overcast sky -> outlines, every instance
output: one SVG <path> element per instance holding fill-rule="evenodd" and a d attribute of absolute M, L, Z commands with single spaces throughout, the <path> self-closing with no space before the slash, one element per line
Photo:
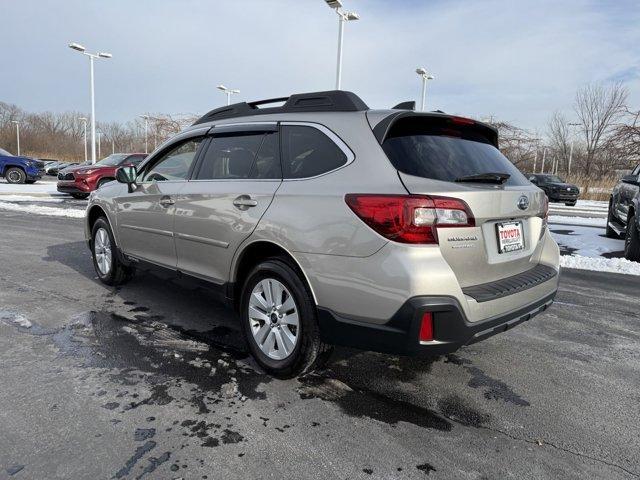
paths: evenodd
<path fill-rule="evenodd" d="M 141 113 L 202 113 L 224 103 L 225 96 L 214 88 L 219 82 L 242 91 L 237 100 L 253 100 L 334 88 L 338 19 L 322 0 L 101 0 L 0 0 L 0 100 L 16 104 L 29 111 L 89 111 L 89 60 L 65 46 L 78 41 L 90 51 L 111 51 L 113 59 L 96 62 L 96 116 L 99 121 L 128 120 Z M 359 12 L 361 20 L 346 24 L 342 89 L 354 91 L 371 107 L 386 107 L 419 97 L 420 84 L 414 68 L 424 66 L 437 77 L 428 84 L 427 107 L 480 118 L 492 115 L 531 129 L 544 129 L 549 115 L 556 109 L 570 113 L 575 90 L 586 82 L 622 80 L 629 87 L 632 107 L 640 107 L 640 3 L 636 0 L 604 1 L 344 0 L 345 8 Z"/>

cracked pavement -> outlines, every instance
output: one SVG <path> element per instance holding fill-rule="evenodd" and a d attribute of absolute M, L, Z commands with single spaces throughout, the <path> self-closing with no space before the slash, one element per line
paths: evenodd
<path fill-rule="evenodd" d="M 247 355 L 234 314 L 198 284 L 157 272 L 140 272 L 132 282 L 115 290 L 96 281 L 89 253 L 83 241 L 81 220 L 0 212 L 0 429 L 0 479 L 133 478 L 191 479 L 238 478 L 310 479 L 339 478 L 581 479 L 586 478 L 624 479 L 640 477 L 640 299 L 640 278 L 592 272 L 564 271 L 556 303 L 550 310 L 515 329 L 439 359 L 403 358 L 342 349 L 336 350 L 326 370 L 296 380 L 275 380 L 263 374 Z"/>

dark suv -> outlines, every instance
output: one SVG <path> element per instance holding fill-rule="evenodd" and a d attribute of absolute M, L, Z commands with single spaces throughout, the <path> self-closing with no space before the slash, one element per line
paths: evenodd
<path fill-rule="evenodd" d="M 623 176 L 613 189 L 609 202 L 606 232 L 607 237 L 616 238 L 623 235 L 625 238 L 625 258 L 635 261 L 640 261 L 640 242 L 639 233 L 640 223 L 638 218 L 638 214 L 640 206 L 640 165 L 637 165 L 634 169 L 631 174 Z"/>
<path fill-rule="evenodd" d="M 566 182 L 556 175 L 550 174 L 528 174 L 527 177 L 534 185 L 536 185 L 544 191 L 551 202 L 557 202 L 564 203 L 568 206 L 575 206 L 577 200 L 580 192 L 578 187 L 575 185 L 566 183 Z"/>

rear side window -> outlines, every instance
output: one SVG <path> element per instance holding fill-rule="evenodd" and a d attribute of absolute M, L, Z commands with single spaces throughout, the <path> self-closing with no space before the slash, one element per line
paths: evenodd
<path fill-rule="evenodd" d="M 295 125 L 283 125 L 281 129 L 282 140 L 283 168 L 284 178 L 304 178 L 313 177 L 330 171 L 345 165 L 348 160 L 345 154 L 329 137 L 315 127 Z"/>
<path fill-rule="evenodd" d="M 527 180 L 511 162 L 472 125 L 450 125 L 447 120 L 413 117 L 396 121 L 383 143 L 382 147 L 394 167 L 401 172 L 416 176 L 443 181 L 454 182 L 458 178 L 486 173 L 505 173 L 511 175 L 504 185 L 520 186 L 529 184 Z"/>
<path fill-rule="evenodd" d="M 281 173 L 278 149 L 278 139 L 277 132 L 246 132 L 214 137 L 211 141 L 200 166 L 196 179 L 200 180 L 223 179 L 281 179 Z"/>

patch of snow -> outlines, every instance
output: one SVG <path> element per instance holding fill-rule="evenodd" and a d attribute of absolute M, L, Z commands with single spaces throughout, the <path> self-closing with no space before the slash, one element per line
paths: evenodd
<path fill-rule="evenodd" d="M 630 261 L 623 258 L 588 257 L 580 255 L 575 255 L 571 256 L 560 256 L 560 265 L 564 268 L 568 268 L 615 273 L 634 275 L 640 275 L 640 263 Z"/>
<path fill-rule="evenodd" d="M 55 182 L 42 182 L 40 181 L 33 184 L 11 184 L 3 182 L 0 183 L 0 194 L 13 194 L 28 195 L 36 193 L 37 194 L 50 194 L 61 195 L 57 190 L 57 186 Z"/>
<path fill-rule="evenodd" d="M 25 328 L 29 328 L 33 325 L 27 318 L 20 314 L 14 313 L 15 312 L 0 311 L 0 319 L 6 323 L 11 323 L 20 327 Z"/>
<path fill-rule="evenodd" d="M 586 226 L 606 228 L 606 218 L 588 217 L 575 217 L 559 215 L 550 215 L 548 221 L 549 224 L 572 225 Z"/>
<path fill-rule="evenodd" d="M 0 196 L 0 201 L 17 202 L 40 202 L 55 203 L 70 202 L 66 197 L 36 196 L 7 194 Z"/>
<path fill-rule="evenodd" d="M 0 209 L 17 212 L 38 214 L 39 215 L 63 217 L 76 218 L 85 218 L 85 209 L 64 209 L 46 206 L 32 205 L 23 205 L 23 204 L 0 201 Z"/>

